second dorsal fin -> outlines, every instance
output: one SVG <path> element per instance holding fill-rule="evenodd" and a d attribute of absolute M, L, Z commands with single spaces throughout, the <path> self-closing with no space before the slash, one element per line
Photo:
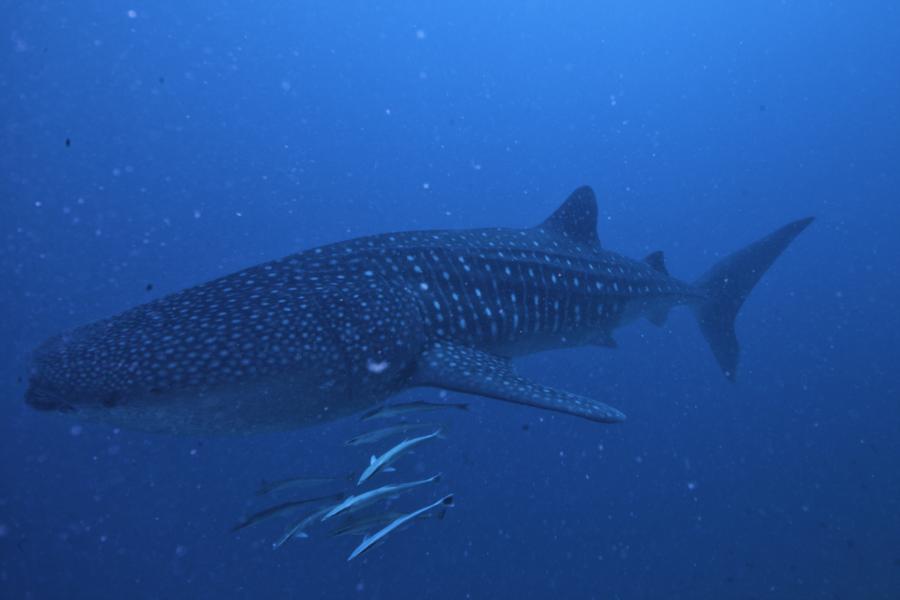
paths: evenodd
<path fill-rule="evenodd" d="M 656 271 L 667 275 L 669 274 L 664 261 L 664 255 L 662 251 L 656 251 L 651 253 L 644 258 L 644 262 Z"/>

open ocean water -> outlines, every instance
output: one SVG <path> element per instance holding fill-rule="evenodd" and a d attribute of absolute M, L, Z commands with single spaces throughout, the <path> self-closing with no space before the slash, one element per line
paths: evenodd
<path fill-rule="evenodd" d="M 636 2 L 617 1 L 377 2 L 135 2 L 13 0 L 0 11 L 0 515 L 0 598 L 537 598 L 900 599 L 900 278 L 900 4 L 882 1 Z M 396 463 L 395 481 L 443 474 L 438 486 L 393 499 L 390 509 L 407 512 L 452 491 L 456 501 L 443 518 L 422 519 L 351 562 L 346 558 L 361 539 L 330 536 L 327 526 L 272 550 L 288 519 L 271 520 L 232 534 L 232 525 L 268 504 L 254 495 L 261 481 L 301 475 L 345 477 L 403 438 L 355 448 L 343 442 L 368 428 L 353 417 L 290 432 L 226 437 L 152 434 L 38 412 L 24 405 L 30 352 L 54 334 L 261 262 L 336 241 L 389 231 L 535 226 L 583 183 L 597 191 L 603 247 L 637 258 L 661 248 L 672 274 L 689 282 L 726 254 L 799 217 L 817 217 L 764 277 L 737 317 L 743 353 L 736 384 L 723 378 L 688 309 L 675 309 L 662 329 L 642 320 L 616 332 L 617 349 L 590 347 L 551 351 L 517 359 L 518 370 L 539 381 L 603 400 L 629 414 L 617 426 L 425 387 L 398 399 L 469 403 L 469 411 L 450 410 L 411 417 L 442 424 L 446 439 L 425 443 Z M 269 503 L 313 494 L 299 489 Z"/>

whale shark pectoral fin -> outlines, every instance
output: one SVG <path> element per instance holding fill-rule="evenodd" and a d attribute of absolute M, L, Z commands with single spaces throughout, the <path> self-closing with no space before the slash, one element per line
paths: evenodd
<path fill-rule="evenodd" d="M 484 396 L 578 416 L 594 421 L 608 423 L 625 421 L 625 415 L 616 409 L 596 400 L 538 384 L 521 377 L 514 372 L 510 360 L 468 347 L 442 342 L 435 344 L 423 353 L 418 362 L 417 369 L 410 382 L 413 386 L 431 386 Z"/>

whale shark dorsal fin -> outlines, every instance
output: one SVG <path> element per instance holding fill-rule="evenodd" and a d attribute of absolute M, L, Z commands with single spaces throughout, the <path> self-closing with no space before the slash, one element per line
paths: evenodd
<path fill-rule="evenodd" d="M 669 273 L 665 264 L 664 255 L 662 251 L 656 251 L 651 253 L 644 258 L 644 262 L 656 271 L 663 274 L 668 275 Z"/>
<path fill-rule="evenodd" d="M 371 455 L 369 464 L 371 465 L 375 464 L 377 459 L 375 455 Z"/>
<path fill-rule="evenodd" d="M 598 212 L 595 194 L 589 186 L 582 186 L 574 191 L 556 211 L 538 227 L 547 230 L 567 238 L 574 242 L 599 247 L 600 241 L 597 232 L 597 224 Z"/>
<path fill-rule="evenodd" d="M 511 402 L 578 416 L 594 421 L 609 423 L 624 421 L 625 415 L 616 409 L 596 400 L 541 385 L 521 377 L 514 372 L 510 360 L 475 349 L 446 342 L 437 342 L 422 354 L 417 362 L 416 371 L 409 381 L 412 386 L 433 386 L 466 393 L 475 394 Z"/>

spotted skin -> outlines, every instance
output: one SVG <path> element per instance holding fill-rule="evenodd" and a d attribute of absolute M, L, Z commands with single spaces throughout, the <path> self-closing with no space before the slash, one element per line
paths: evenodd
<path fill-rule="evenodd" d="M 669 277 L 659 253 L 645 261 L 632 260 L 602 249 L 596 233 L 596 201 L 590 188 L 580 188 L 546 221 L 536 228 L 409 232 L 366 237 L 317 248 L 257 266 L 182 291 L 49 339 L 35 353 L 26 401 L 37 409 L 75 411 L 82 417 L 151 430 L 192 433 L 239 433 L 300 427 L 359 412 L 404 389 L 419 385 L 433 385 L 561 411 L 603 422 L 622 420 L 622 413 L 599 402 L 532 383 L 514 374 L 508 358 L 541 350 L 580 345 L 614 346 L 613 329 L 640 316 L 656 316 L 680 304 L 701 305 L 709 299 L 708 289 Z"/>
<path fill-rule="evenodd" d="M 512 368 L 511 361 L 488 353 L 444 342 L 437 342 L 424 354 L 415 377 L 415 382 L 424 385 L 455 386 L 451 389 L 467 392 L 477 390 L 482 395 L 508 401 L 576 415 L 598 422 L 612 423 L 625 420 L 625 416 L 622 412 L 599 401 L 535 383 L 515 374 Z"/>

